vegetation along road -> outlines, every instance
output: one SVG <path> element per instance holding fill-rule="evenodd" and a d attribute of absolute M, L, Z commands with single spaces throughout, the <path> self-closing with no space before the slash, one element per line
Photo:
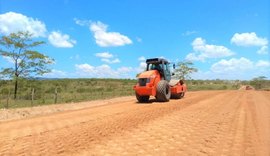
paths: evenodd
<path fill-rule="evenodd" d="M 103 155 L 107 154 L 116 155 L 122 155 L 126 154 L 133 155 L 196 155 L 270 155 L 270 92 L 264 91 L 198 91 L 196 92 L 188 92 L 184 98 L 180 100 L 172 100 L 166 103 L 160 103 L 153 100 L 149 103 L 143 104 L 136 103 L 135 97 L 125 97 L 113 99 L 103 105 L 101 100 L 96 104 L 92 101 L 89 105 L 83 108 L 42 115 L 33 116 L 28 118 L 0 121 L 0 155 Z"/>

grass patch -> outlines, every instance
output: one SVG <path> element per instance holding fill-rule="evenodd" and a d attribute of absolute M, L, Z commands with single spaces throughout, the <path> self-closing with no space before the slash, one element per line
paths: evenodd
<path fill-rule="evenodd" d="M 35 106 L 52 104 L 57 103 L 66 103 L 86 101 L 90 100 L 105 99 L 122 96 L 134 95 L 134 92 L 132 88 L 136 83 L 136 80 L 124 79 L 59 79 L 55 80 L 21 80 L 19 83 L 17 98 L 17 100 L 12 100 L 14 90 L 13 89 L 13 81 L 0 81 L 0 108 L 9 108 L 28 107 Z M 34 88 L 34 99 L 32 102 L 32 90 Z M 57 99 L 54 98 L 57 96 Z"/>
<path fill-rule="evenodd" d="M 20 80 L 18 85 L 18 89 L 17 100 L 12 99 L 14 90 L 13 89 L 14 84 L 12 80 L 0 80 L 0 108 L 10 108 L 29 107 L 43 105 L 47 105 L 57 103 L 66 103 L 86 101 L 92 100 L 114 98 L 112 97 L 126 96 L 130 95 L 134 96 L 133 86 L 137 83 L 137 80 L 125 79 L 97 79 L 94 78 L 90 79 L 67 79 L 45 80 Z M 239 89 L 241 85 L 252 85 L 258 88 L 261 87 L 260 89 L 265 88 L 265 90 L 269 90 L 270 86 L 270 80 L 262 81 L 263 83 L 255 81 L 243 81 L 235 80 L 237 81 L 219 80 L 187 80 L 186 83 L 188 87 L 188 91 L 211 90 L 234 90 Z M 32 93 L 34 87 L 34 99 L 32 102 Z"/>

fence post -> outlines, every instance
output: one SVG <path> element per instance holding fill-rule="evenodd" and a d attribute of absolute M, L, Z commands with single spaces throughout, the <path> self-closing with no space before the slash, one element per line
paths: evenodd
<path fill-rule="evenodd" d="M 31 99 L 31 106 L 33 106 L 34 96 L 35 90 L 36 89 L 32 88 Z"/>
<path fill-rule="evenodd" d="M 55 89 L 54 98 L 54 102 L 56 105 L 57 101 L 57 97 L 58 93 L 57 90 L 57 86 Z"/>
<path fill-rule="evenodd" d="M 7 110 L 9 108 L 9 104 L 10 94 L 10 88 L 9 90 L 7 98 L 7 102 L 6 106 Z"/>

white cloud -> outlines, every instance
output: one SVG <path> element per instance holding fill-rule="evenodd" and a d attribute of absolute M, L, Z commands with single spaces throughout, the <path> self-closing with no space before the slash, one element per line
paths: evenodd
<path fill-rule="evenodd" d="M 120 63 L 120 60 L 117 58 L 112 60 L 104 58 L 102 59 L 101 60 L 101 61 L 111 64 L 116 63 Z"/>
<path fill-rule="evenodd" d="M 33 33 L 33 37 L 45 37 L 46 35 L 46 28 L 45 24 L 37 19 L 33 19 L 32 17 L 28 17 L 22 14 L 13 12 L 6 12 L 8 13 L 0 14 L 0 34 L 8 35 L 11 33 L 17 32 L 20 31 L 29 31 L 32 35 Z"/>
<path fill-rule="evenodd" d="M 229 60 L 227 60 L 223 59 L 216 63 L 214 63 L 211 67 L 211 71 L 213 71 L 215 73 L 223 73 L 232 74 L 232 72 L 241 72 L 252 69 L 253 67 L 253 62 L 246 58 L 242 57 L 239 59 L 233 58 Z"/>
<path fill-rule="evenodd" d="M 13 58 L 11 57 L 6 56 L 2 56 L 7 62 L 13 64 L 15 62 Z"/>
<path fill-rule="evenodd" d="M 146 70 L 146 68 L 147 64 L 145 63 L 146 59 L 144 56 L 142 56 L 138 58 L 139 64 L 139 66 L 135 68 L 135 71 L 138 73 L 140 73 Z"/>
<path fill-rule="evenodd" d="M 198 72 L 190 74 L 193 79 L 219 79 L 242 80 L 249 80 L 255 77 L 262 76 L 262 75 L 267 77 L 270 78 L 270 61 L 268 60 L 263 60 L 253 61 L 243 57 L 239 58 L 234 58 L 227 60 L 223 59 L 215 63 L 211 66 L 210 70 L 204 71 L 199 70 Z"/>
<path fill-rule="evenodd" d="M 270 67 L 270 62 L 268 61 L 260 60 L 256 63 L 256 67 L 262 67 L 262 68 L 266 67 Z"/>
<path fill-rule="evenodd" d="M 140 62 L 140 63 L 139 67 L 142 71 L 146 69 L 147 64 L 144 62 Z"/>
<path fill-rule="evenodd" d="M 67 73 L 63 71 L 54 69 L 49 73 L 46 73 L 42 76 L 49 78 L 63 78 L 67 77 Z"/>
<path fill-rule="evenodd" d="M 259 54 L 263 54 L 261 55 L 265 54 L 268 54 L 268 46 L 264 45 L 266 46 L 262 46 L 257 52 Z"/>
<path fill-rule="evenodd" d="M 95 67 L 88 64 L 76 64 L 75 66 L 77 75 L 81 77 L 89 77 L 106 78 L 131 78 L 130 74 L 131 74 L 132 70 L 133 71 L 131 67 L 121 67 L 117 69 L 112 69 L 109 65 L 105 65 L 97 66 Z"/>
<path fill-rule="evenodd" d="M 94 70 L 95 68 L 94 67 L 90 65 L 85 63 L 86 64 L 76 64 L 75 66 L 76 70 L 82 72 L 82 74 L 86 73 L 85 74 L 91 73 L 96 71 Z"/>
<path fill-rule="evenodd" d="M 137 59 L 140 61 L 146 61 L 146 58 L 143 56 L 142 56 Z"/>
<path fill-rule="evenodd" d="M 206 57 L 204 54 L 195 55 L 197 54 L 195 53 L 189 53 L 186 57 L 185 59 L 187 60 L 194 61 L 204 61 Z"/>
<path fill-rule="evenodd" d="M 65 34 L 60 33 L 62 32 L 56 31 L 58 32 L 54 31 L 48 36 L 49 43 L 50 42 L 53 46 L 57 47 L 66 48 L 72 48 L 76 43 L 76 41 L 72 39 L 70 39 L 69 35 Z"/>
<path fill-rule="evenodd" d="M 95 56 L 101 58 L 101 61 L 104 62 L 111 64 L 116 63 L 120 63 L 120 60 L 117 58 L 113 59 L 114 57 L 114 55 L 108 52 L 102 52 L 100 53 L 96 53 Z"/>
<path fill-rule="evenodd" d="M 263 75 L 263 76 L 270 77 L 270 72 L 269 68 L 270 66 L 270 62 L 266 60 L 264 60 L 252 61 L 246 58 L 242 57 L 238 59 L 237 58 L 233 58 L 228 60 L 223 59 L 217 62 L 212 65 L 210 70 L 206 71 L 202 71 L 200 70 L 197 72 L 192 74 L 191 77 L 194 79 L 229 79 L 234 80 L 239 79 L 246 80 Z"/>
<path fill-rule="evenodd" d="M 14 64 L 15 62 L 13 58 L 8 56 L 2 56 L 4 60 L 5 60 L 10 64 Z M 19 64 L 21 61 L 21 59 L 20 59 L 17 60 Z"/>
<path fill-rule="evenodd" d="M 195 52 L 200 52 L 206 56 L 204 57 L 211 58 L 217 58 L 229 56 L 233 55 L 233 53 L 227 48 L 223 46 L 213 45 L 206 44 L 206 41 L 204 39 L 200 38 L 196 38 L 193 42 L 192 45 Z"/>
<path fill-rule="evenodd" d="M 96 53 L 95 56 L 102 58 L 106 58 L 106 59 L 114 57 L 113 56 L 111 53 L 107 52 L 102 52 L 100 53 Z"/>
<path fill-rule="evenodd" d="M 268 60 L 261 60 L 257 61 L 255 65 L 256 67 L 254 71 L 251 73 L 255 73 L 254 74 L 252 78 L 260 76 L 262 76 L 262 75 L 267 77 L 270 78 L 270 61 Z"/>
<path fill-rule="evenodd" d="M 135 72 L 138 73 L 140 73 L 146 70 L 146 68 L 147 64 L 144 62 L 140 62 L 138 67 L 135 68 Z"/>
<path fill-rule="evenodd" d="M 192 43 L 192 45 L 194 52 L 190 53 L 186 56 L 186 59 L 192 61 L 205 61 L 205 59 L 210 58 L 218 58 L 230 56 L 234 54 L 231 50 L 223 46 L 215 45 L 206 44 L 206 42 L 204 39 L 200 38 L 196 38 Z"/>
<path fill-rule="evenodd" d="M 265 38 L 258 37 L 255 32 L 250 32 L 252 33 L 235 33 L 233 37 L 231 39 L 231 43 L 233 43 L 237 45 L 238 46 L 264 46 L 268 44 L 268 40 Z"/>
<path fill-rule="evenodd" d="M 119 74 L 108 65 L 104 64 L 103 65 L 95 67 L 96 72 L 95 72 L 97 75 L 97 77 L 117 77 L 117 74 Z"/>
<path fill-rule="evenodd" d="M 183 33 L 182 32 L 182 36 L 188 36 L 198 33 L 197 31 L 187 31 Z"/>
<path fill-rule="evenodd" d="M 89 26 L 91 24 L 91 20 L 82 20 L 75 18 L 73 19 L 77 25 L 84 26 Z"/>
<path fill-rule="evenodd" d="M 127 44 L 131 44 L 132 42 L 128 37 L 121 34 L 117 32 L 107 32 L 108 25 L 103 24 L 102 22 L 98 21 L 99 22 L 95 22 L 91 23 L 90 28 L 90 29 L 94 34 L 94 38 L 96 39 L 96 43 L 100 46 L 103 47 L 118 46 L 122 46 Z"/>

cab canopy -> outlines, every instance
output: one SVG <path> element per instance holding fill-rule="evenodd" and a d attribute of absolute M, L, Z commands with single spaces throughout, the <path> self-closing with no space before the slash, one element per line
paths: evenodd
<path fill-rule="evenodd" d="M 165 59 L 161 58 L 150 58 L 152 59 L 147 59 L 146 62 L 148 64 L 162 64 L 162 63 L 166 64 L 170 63 Z"/>

